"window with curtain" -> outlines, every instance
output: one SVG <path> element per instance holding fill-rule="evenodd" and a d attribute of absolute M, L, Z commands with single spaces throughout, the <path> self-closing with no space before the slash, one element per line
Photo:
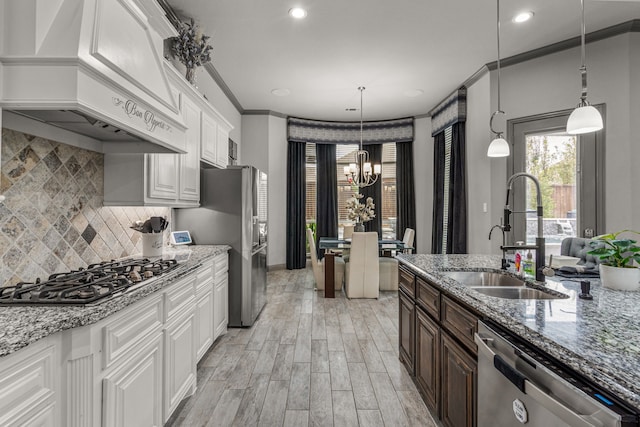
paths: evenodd
<path fill-rule="evenodd" d="M 311 227 L 315 233 L 316 213 L 316 201 L 317 175 L 316 160 L 316 148 L 314 143 L 306 143 L 306 150 L 305 160 L 306 164 L 306 193 L 305 216 L 307 227 Z"/>
<path fill-rule="evenodd" d="M 444 131 L 444 170 L 443 201 L 442 244 L 441 254 L 446 254 L 449 231 L 449 213 L 450 189 L 451 157 L 452 135 L 452 127 L 447 127 Z"/>
<path fill-rule="evenodd" d="M 455 254 L 466 253 L 467 249 L 466 154 L 465 144 L 466 100 L 466 88 L 461 87 L 445 99 L 431 111 L 432 135 L 434 139 L 434 170 L 432 240 L 432 253 L 439 254 Z"/>
<path fill-rule="evenodd" d="M 383 143 L 382 160 L 382 187 L 382 200 L 374 200 L 375 204 L 380 204 L 382 220 L 382 239 L 395 239 L 397 235 L 396 170 L 396 148 L 395 143 Z M 347 219 L 346 203 L 359 189 L 350 185 L 343 173 L 343 168 L 354 162 L 355 156 L 358 146 L 354 144 L 336 144 L 336 159 L 338 206 L 338 224 L 340 237 L 345 225 L 352 225 L 353 221 Z M 316 152 L 315 143 L 308 143 L 306 150 L 306 218 L 307 226 L 314 227 L 316 220 Z"/>

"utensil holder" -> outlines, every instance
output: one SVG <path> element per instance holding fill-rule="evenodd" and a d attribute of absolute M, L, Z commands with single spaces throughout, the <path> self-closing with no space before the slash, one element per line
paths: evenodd
<path fill-rule="evenodd" d="M 142 233 L 142 256 L 147 257 L 155 257 L 162 256 L 163 248 L 164 244 L 163 233 Z"/>

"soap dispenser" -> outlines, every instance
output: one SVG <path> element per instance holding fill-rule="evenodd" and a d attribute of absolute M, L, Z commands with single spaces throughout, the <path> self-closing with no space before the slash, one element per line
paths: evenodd
<path fill-rule="evenodd" d="M 534 266 L 533 256 L 531 252 L 531 250 L 527 250 L 526 258 L 523 262 L 523 266 L 524 274 L 526 278 L 533 278 L 535 277 Z"/>

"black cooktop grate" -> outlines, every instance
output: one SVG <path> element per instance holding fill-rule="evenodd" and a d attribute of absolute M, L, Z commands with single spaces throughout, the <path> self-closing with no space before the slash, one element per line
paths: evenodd
<path fill-rule="evenodd" d="M 177 267 L 177 262 L 173 260 L 156 260 L 152 261 L 146 258 L 114 260 L 89 265 L 86 269 L 83 268 L 69 272 L 52 274 L 44 283 L 39 279 L 32 283 L 21 282 L 13 286 L 4 287 L 0 288 L 0 305 L 51 305 L 55 304 L 70 305 L 85 305 L 124 292 L 133 286 L 168 272 Z"/>

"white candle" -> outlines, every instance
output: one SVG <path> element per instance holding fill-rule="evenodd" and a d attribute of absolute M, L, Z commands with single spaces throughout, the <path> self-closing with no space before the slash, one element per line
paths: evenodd
<path fill-rule="evenodd" d="M 374 167 L 374 174 L 380 174 L 381 172 L 381 165 L 379 164 L 375 164 Z"/>

